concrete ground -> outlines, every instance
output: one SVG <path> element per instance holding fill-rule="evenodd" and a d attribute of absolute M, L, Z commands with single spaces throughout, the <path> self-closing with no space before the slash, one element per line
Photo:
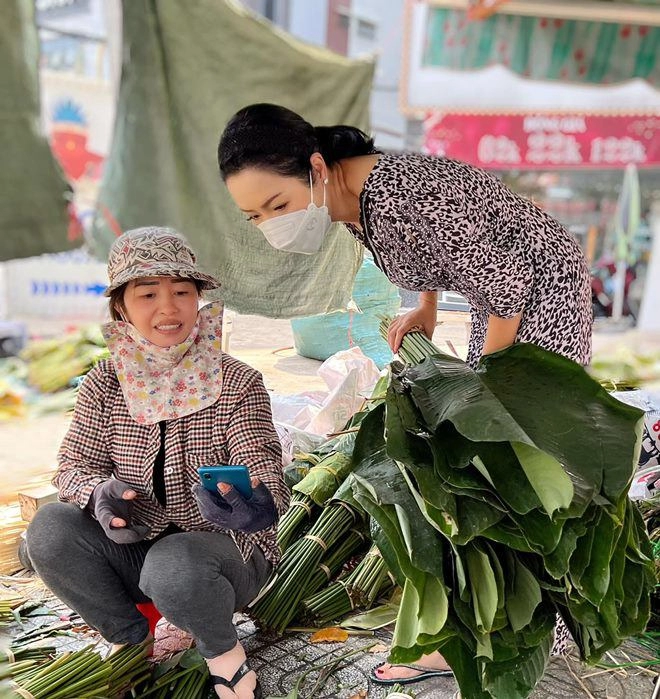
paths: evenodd
<path fill-rule="evenodd" d="M 310 645 L 308 633 L 292 633 L 278 639 L 259 632 L 247 617 L 238 616 L 236 621 L 240 637 L 246 646 L 251 664 L 258 671 L 266 696 L 285 698 L 289 694 L 297 678 L 316 664 L 326 664 L 352 650 L 359 651 L 334 672 L 323 688 L 313 689 L 318 672 L 312 672 L 303 686 L 300 699 L 357 699 L 361 697 L 380 699 L 387 695 L 387 690 L 369 683 L 368 675 L 373 666 L 386 659 L 390 634 L 389 630 L 379 631 L 373 637 L 353 636 L 344 644 Z M 269 391 L 285 394 L 322 390 L 326 387 L 316 373 L 321 362 L 296 356 L 290 322 L 250 316 L 237 316 L 233 322 L 229 353 L 260 370 Z M 3 492 L 47 479 L 54 468 L 57 449 L 68 423 L 66 415 L 52 415 L 43 417 L 10 421 L 0 426 L 0 472 Z M 553 658 L 542 681 L 533 694 L 534 699 L 564 699 L 568 697 L 586 697 L 592 699 L 650 699 L 656 675 L 649 670 L 629 669 L 614 672 L 585 667 L 575 659 Z M 443 351 L 455 351 L 464 358 L 469 334 L 469 316 L 456 312 L 441 313 L 434 340 Z M 660 349 L 660 336 L 641 335 L 633 331 L 613 333 L 601 328 L 594 335 L 594 349 L 612 351 L 620 345 L 642 349 Z M 410 689 L 418 699 L 452 699 L 458 689 L 452 679 L 442 678 L 411 685 Z M 607 661 L 623 662 L 650 658 L 648 652 L 636 643 L 630 642 Z M 38 321 L 39 334 L 54 334 L 61 329 L 62 323 Z M 62 637 L 57 644 L 72 648 L 88 643 L 89 639 Z M 376 642 L 381 650 L 375 653 L 366 649 Z"/>
<path fill-rule="evenodd" d="M 309 633 L 297 632 L 278 637 L 259 631 L 247 616 L 238 613 L 234 619 L 239 638 L 246 649 L 250 665 L 258 674 L 266 697 L 273 699 L 290 699 L 293 687 L 304 674 L 298 699 L 385 699 L 390 688 L 375 685 L 368 678 L 374 666 L 386 661 L 392 631 L 386 628 L 369 635 L 351 636 L 346 643 L 310 644 Z M 617 671 L 588 667 L 578 662 L 574 649 L 570 655 L 551 658 L 543 678 L 533 693 L 530 699 L 566 699 L 570 697 L 592 699 L 651 699 L 658 674 L 647 669 L 622 669 Z M 5 630 L 12 636 L 56 623 L 70 622 L 71 628 L 64 628 L 57 637 L 48 637 L 47 644 L 56 646 L 59 651 L 77 650 L 95 642 L 101 655 L 106 653 L 109 646 L 83 625 L 81 619 L 48 593 L 37 578 L 30 583 L 18 583 L 11 586 L 32 599 L 41 599 L 54 615 L 26 619 L 22 628 L 15 625 Z M 437 678 L 409 685 L 408 690 L 415 699 L 456 699 L 458 688 L 453 678 Z M 612 664 L 653 658 L 647 650 L 632 640 L 603 660 Z M 321 681 L 320 672 L 333 666 L 325 681 Z"/>

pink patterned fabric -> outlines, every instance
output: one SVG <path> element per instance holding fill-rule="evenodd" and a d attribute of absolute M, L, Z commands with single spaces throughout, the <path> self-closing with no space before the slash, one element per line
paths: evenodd
<path fill-rule="evenodd" d="M 216 402 L 222 392 L 222 375 L 221 348 L 223 303 L 215 302 L 200 309 L 196 323 L 187 339 L 183 343 L 167 347 L 159 347 L 141 336 L 132 324 L 120 320 L 105 324 L 102 329 L 130 415 L 139 424 L 149 425 L 185 416 L 206 408 Z"/>

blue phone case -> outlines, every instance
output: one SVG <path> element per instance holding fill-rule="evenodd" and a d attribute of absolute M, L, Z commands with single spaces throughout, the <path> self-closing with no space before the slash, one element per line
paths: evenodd
<path fill-rule="evenodd" d="M 248 470 L 246 466 L 242 465 L 217 465 L 213 466 L 206 466 L 198 468 L 201 483 L 203 487 L 211 492 L 218 493 L 217 484 L 221 482 L 226 483 L 236 488 L 244 498 L 249 499 L 252 494 L 252 489 Z"/>

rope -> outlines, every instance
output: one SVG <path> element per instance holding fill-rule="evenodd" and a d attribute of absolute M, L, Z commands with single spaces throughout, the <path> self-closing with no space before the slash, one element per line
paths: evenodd
<path fill-rule="evenodd" d="M 319 537 L 314 535 L 308 534 L 303 537 L 306 539 L 308 539 L 319 545 L 324 550 L 322 551 L 327 551 L 327 544 Z"/>

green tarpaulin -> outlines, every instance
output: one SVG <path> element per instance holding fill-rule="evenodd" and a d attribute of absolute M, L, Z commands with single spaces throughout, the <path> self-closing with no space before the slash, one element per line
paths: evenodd
<path fill-rule="evenodd" d="M 362 252 L 345 228 L 336 225 L 321 252 L 311 257 L 272 250 L 256 227 L 248 223 L 232 203 L 219 177 L 216 154 L 219 135 L 230 116 L 250 102 L 278 102 L 300 113 L 314 124 L 348 123 L 367 129 L 373 62 L 353 61 L 294 40 L 228 0 L 124 0 L 123 68 L 113 145 L 106 164 L 100 199 L 123 229 L 146 225 L 171 225 L 185 234 L 197 250 L 202 264 L 221 278 L 225 303 L 240 312 L 279 317 L 307 315 L 345 307 Z M 93 234 L 96 254 L 104 258 L 115 235 L 104 218 L 97 217 Z"/>
<path fill-rule="evenodd" d="M 66 210 L 68 186 L 41 130 L 38 79 L 39 44 L 34 19 L 34 0 L 3 0 L 1 9 L 0 30 L 0 152 L 3 156 L 0 171 L 0 261 L 68 249 L 72 246 L 67 240 L 67 219 Z"/>
<path fill-rule="evenodd" d="M 504 4 L 501 12 L 481 21 L 469 21 L 465 11 L 442 8 L 429 9 L 423 64 L 428 67 L 436 66 L 460 70 L 475 70 L 498 64 L 503 65 L 520 75 L 538 80 L 558 80 L 572 82 L 598 84 L 615 83 L 641 77 L 657 88 L 660 84 L 660 28 L 620 23 L 594 22 L 508 15 Z"/>

